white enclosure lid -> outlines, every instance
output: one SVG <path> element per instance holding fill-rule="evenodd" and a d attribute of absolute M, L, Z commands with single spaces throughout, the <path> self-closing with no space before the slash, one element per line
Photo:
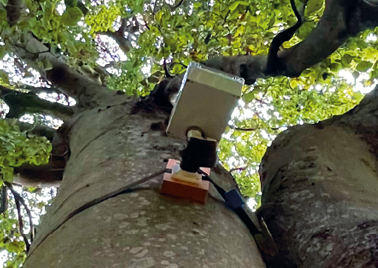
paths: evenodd
<path fill-rule="evenodd" d="M 228 124 L 232 113 L 241 95 L 241 91 L 244 84 L 244 79 L 224 73 L 220 71 L 204 67 L 197 63 L 191 63 L 188 68 L 183 80 L 168 124 L 167 133 L 178 137 L 186 139 L 186 133 L 189 128 L 193 127 L 197 127 L 203 130 L 207 138 L 215 139 L 219 141 Z"/>

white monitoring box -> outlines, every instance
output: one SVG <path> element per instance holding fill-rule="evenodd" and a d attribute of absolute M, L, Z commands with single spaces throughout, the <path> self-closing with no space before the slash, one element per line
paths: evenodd
<path fill-rule="evenodd" d="M 205 67 L 197 63 L 191 63 L 188 68 L 182 82 L 174 108 L 171 114 L 169 123 L 167 129 L 167 133 L 171 135 L 186 139 L 187 130 L 191 128 L 200 128 L 204 133 L 206 138 L 210 138 L 219 141 L 228 124 L 232 113 L 241 95 L 242 88 L 244 84 L 244 79 L 239 77 L 233 76 L 223 72 Z"/>

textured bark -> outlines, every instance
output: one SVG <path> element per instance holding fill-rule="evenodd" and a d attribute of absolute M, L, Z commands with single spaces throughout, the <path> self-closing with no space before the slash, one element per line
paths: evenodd
<path fill-rule="evenodd" d="M 294 127 L 279 135 L 267 152 L 261 165 L 261 171 L 263 183 L 263 195 L 262 206 L 257 214 L 264 218 L 281 252 L 289 257 L 297 267 L 315 268 L 378 267 L 378 202 L 377 155 L 378 98 L 376 90 L 364 99 L 361 104 L 348 113 L 314 125 L 306 125 Z"/>
<path fill-rule="evenodd" d="M 67 215 L 82 205 L 164 168 L 164 158 L 178 158 L 178 152 L 183 146 L 182 141 L 165 136 L 159 131 L 150 131 L 150 124 L 165 120 L 166 115 L 158 115 L 138 113 L 131 115 L 132 103 L 127 97 L 119 96 L 106 106 L 86 111 L 80 115 L 72 127 L 70 133 L 71 156 L 66 168 L 63 181 L 57 196 L 43 221 L 24 267 L 82 267 L 218 267 L 265 267 L 252 237 L 247 229 L 232 211 L 226 208 L 213 189 L 210 190 L 214 198 L 209 198 L 207 205 L 200 205 L 189 201 L 161 195 L 159 191 L 162 175 L 141 186 L 132 193 L 118 195 L 85 210 L 67 220 Z M 236 186 L 229 173 L 219 167 L 214 169 L 213 178 L 227 190 Z"/>

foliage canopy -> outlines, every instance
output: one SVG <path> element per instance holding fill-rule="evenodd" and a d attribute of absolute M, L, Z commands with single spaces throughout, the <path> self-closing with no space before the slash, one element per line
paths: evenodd
<path fill-rule="evenodd" d="M 155 85 L 165 77 L 163 65 L 165 61 L 172 75 L 182 74 L 190 61 L 203 61 L 214 56 L 257 55 L 268 53 L 270 42 L 278 32 L 294 24 L 296 19 L 288 0 L 220 0 L 204 1 L 182 0 L 175 2 L 167 0 L 145 1 L 114 0 L 100 1 L 61 0 L 43 1 L 24 0 L 25 8 L 17 24 L 11 26 L 7 20 L 6 0 L 0 0 L 0 82 L 0 86 L 23 91 L 27 85 L 50 87 L 41 71 L 50 69 L 49 62 L 41 61 L 35 66 L 27 66 L 18 56 L 17 51 L 12 44 L 27 45 L 24 36 L 31 32 L 37 38 L 48 45 L 49 49 L 67 61 L 72 69 L 83 72 L 83 65 L 94 73 L 101 69 L 101 80 L 110 90 L 121 90 L 130 95 L 146 97 Z M 219 157 L 226 168 L 231 169 L 245 195 L 259 200 L 259 179 L 257 169 L 267 147 L 277 134 L 290 126 L 307 122 L 312 123 L 343 113 L 358 104 L 367 88 L 372 87 L 378 74 L 378 28 L 351 39 L 328 58 L 304 72 L 297 78 L 282 77 L 258 80 L 253 86 L 243 88 L 243 96 L 220 146 Z M 4 180 L 10 180 L 12 171 L 10 167 L 29 161 L 37 164 L 46 162 L 51 148 L 46 139 L 28 136 L 6 121 L 1 121 L 0 126 L 1 151 L 0 165 Z M 324 10 L 324 2 L 320 0 L 310 0 L 305 14 L 307 19 L 294 37 L 283 45 L 283 49 L 291 47 L 307 37 L 319 20 Z M 20 237 L 11 232 L 17 224 L 13 217 L 0 217 L 0 245 L 12 254 L 24 250 L 18 244 Z M 7 263 L 5 267 L 18 267 L 20 261 L 16 258 Z M 125 30 L 122 43 L 117 38 L 120 26 Z M 54 95 L 56 99 L 62 96 Z"/>

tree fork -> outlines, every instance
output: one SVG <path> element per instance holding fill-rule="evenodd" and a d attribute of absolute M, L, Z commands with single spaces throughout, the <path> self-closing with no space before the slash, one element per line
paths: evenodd
<path fill-rule="evenodd" d="M 265 155 L 260 167 L 263 191 L 262 205 L 257 215 L 264 218 L 281 253 L 288 256 L 299 267 L 348 267 L 352 264 L 359 263 L 364 267 L 378 267 L 378 202 L 377 198 L 378 186 L 376 165 L 377 157 L 376 127 L 369 127 L 375 125 L 378 118 L 370 115 L 377 107 L 376 89 L 363 100 L 361 104 L 347 114 L 330 119 L 315 125 L 306 125 L 293 127 L 279 135 Z"/>

